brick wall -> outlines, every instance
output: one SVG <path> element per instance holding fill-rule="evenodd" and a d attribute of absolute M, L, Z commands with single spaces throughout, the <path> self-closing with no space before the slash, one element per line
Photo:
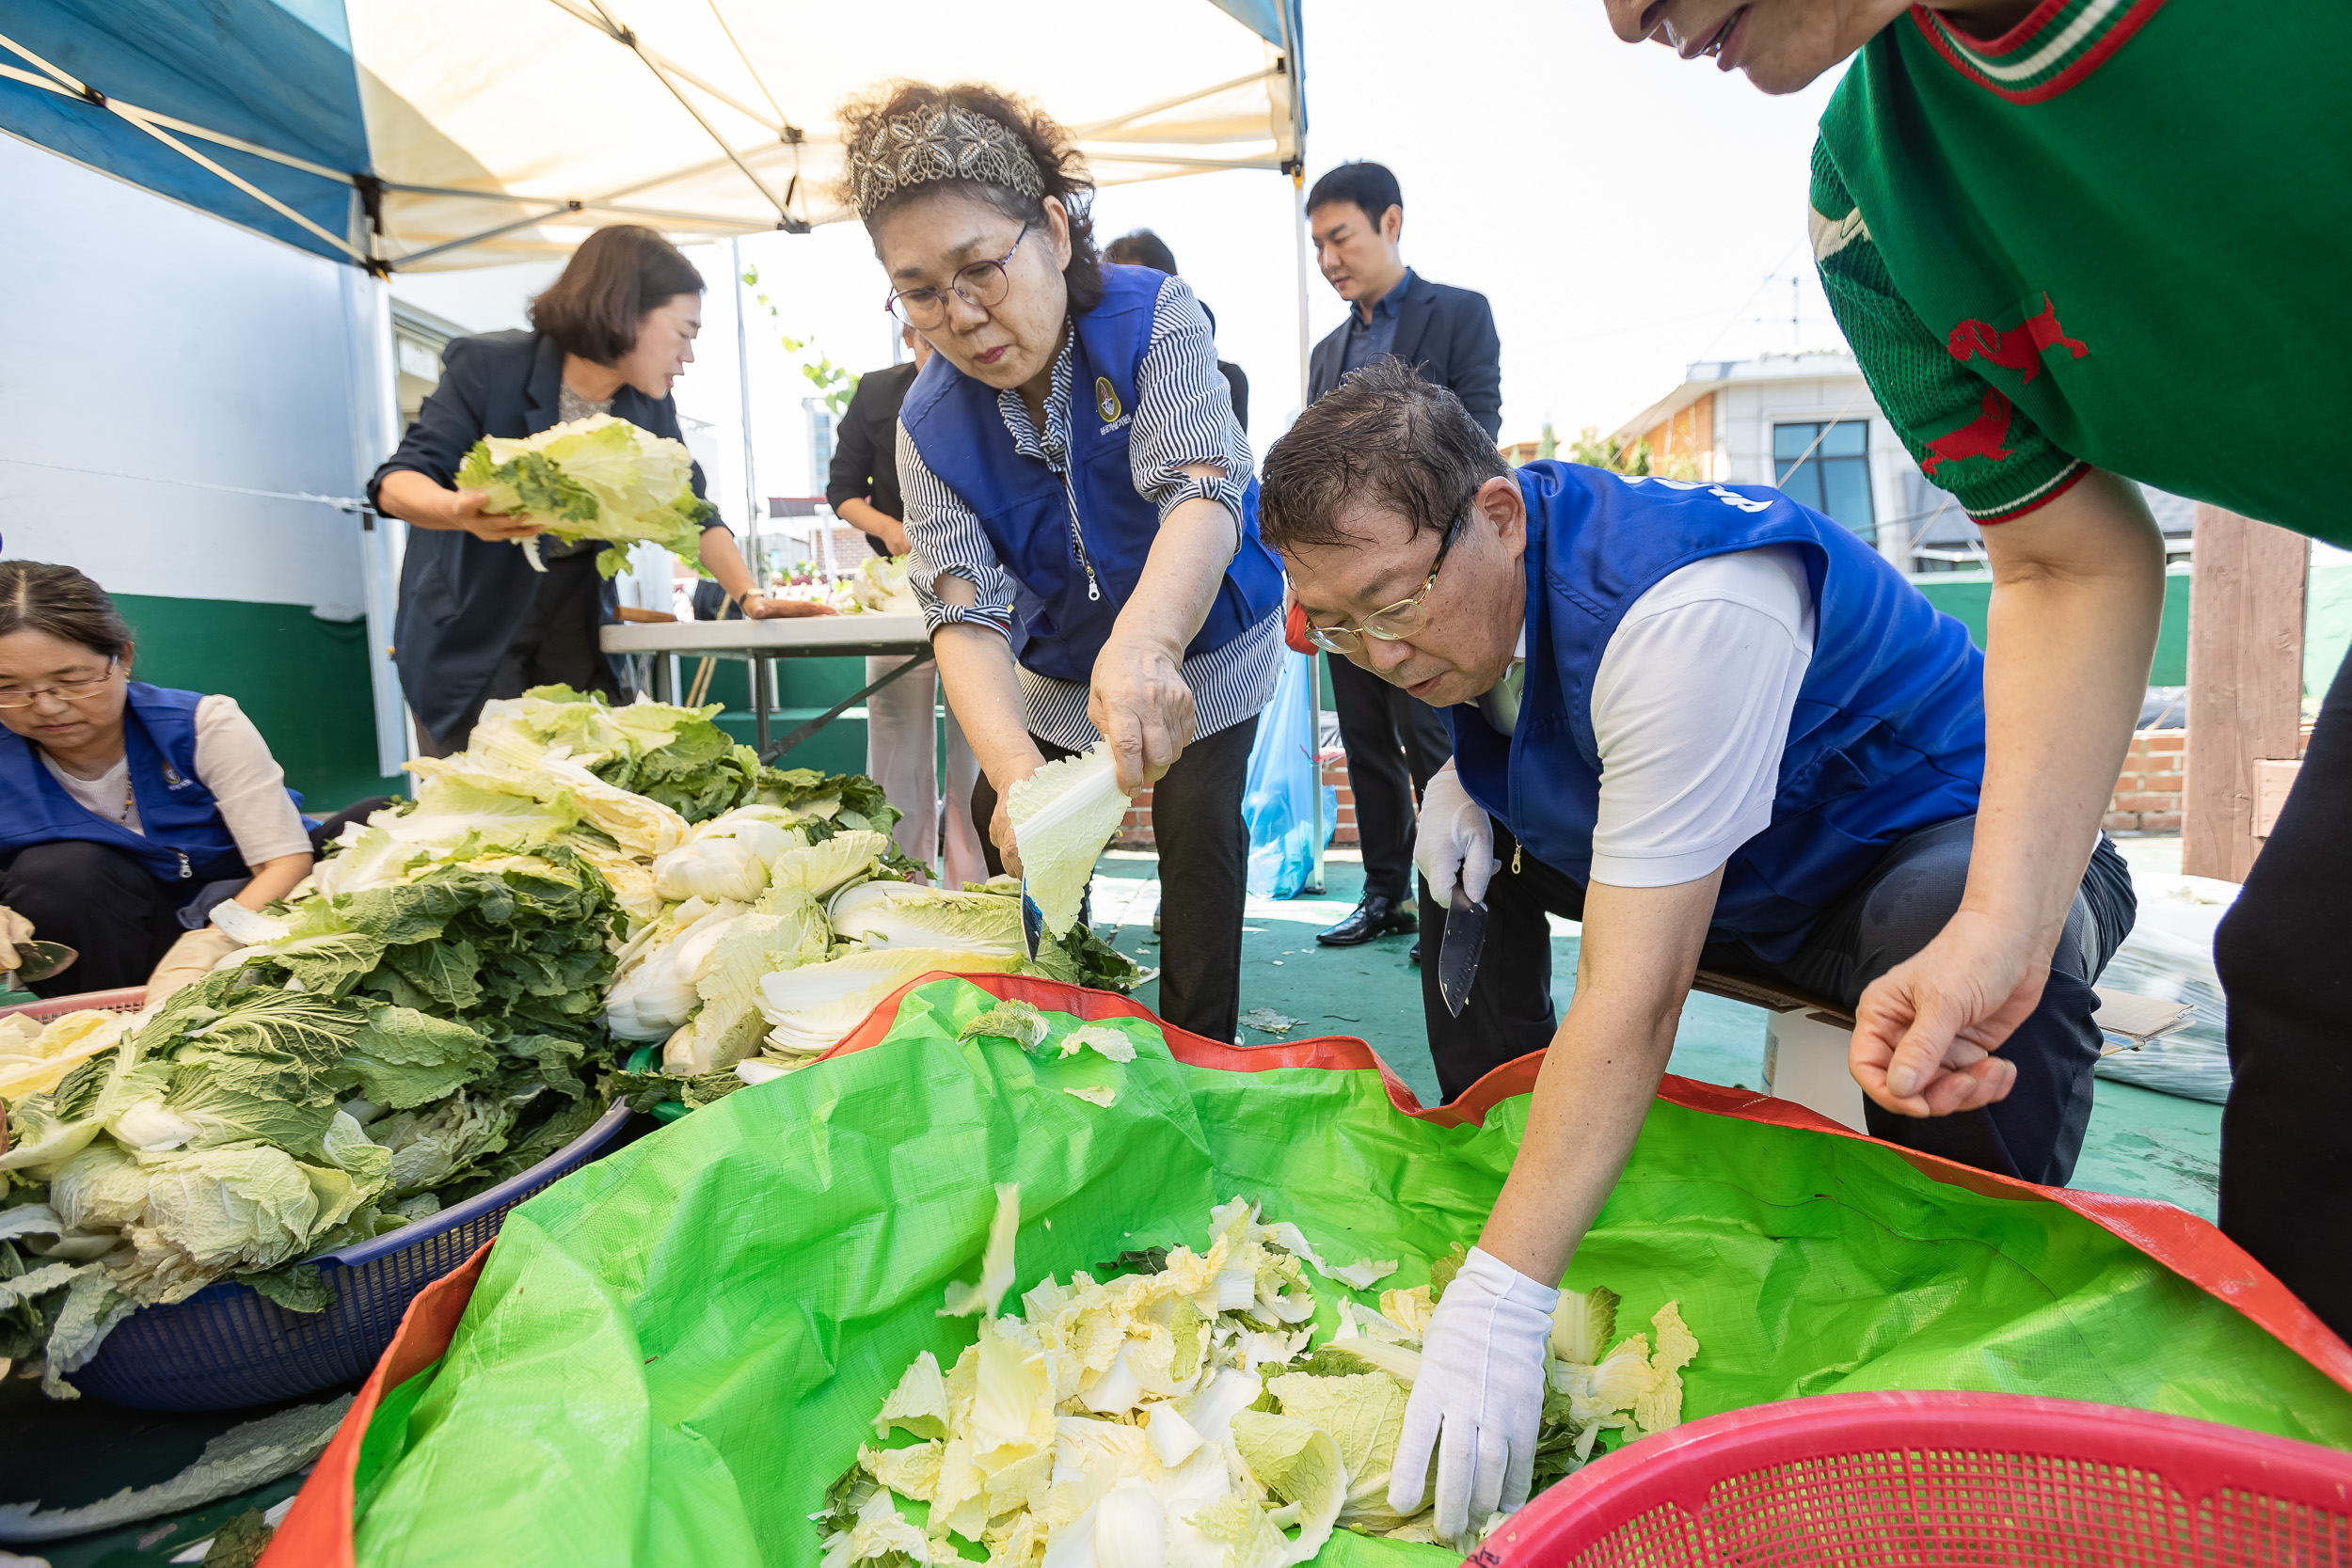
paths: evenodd
<path fill-rule="evenodd" d="M 2103 826 L 2109 832 L 2175 832 L 2181 831 L 2186 752 L 2185 731 L 2181 729 L 2139 731 L 2134 738 Z M 1343 758 L 1336 751 L 1326 755 L 1324 782 L 1338 792 L 1338 816 L 1333 845 L 1354 847 L 1359 843 L 1354 805 Z M 1150 790 L 1148 785 L 1131 807 L 1116 842 L 1122 847 L 1149 849 L 1153 847 L 1150 816 Z"/>
<path fill-rule="evenodd" d="M 2182 830 L 2185 778 L 2187 752 L 2185 729 L 2142 730 L 2135 735 L 2103 825 L 2109 832 L 2173 832 Z"/>

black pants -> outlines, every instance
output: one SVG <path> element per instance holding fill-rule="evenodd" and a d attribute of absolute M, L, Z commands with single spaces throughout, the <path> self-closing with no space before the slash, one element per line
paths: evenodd
<path fill-rule="evenodd" d="M 1248 835 L 1241 813 L 1248 762 L 1259 721 L 1254 716 L 1194 742 L 1152 789 L 1152 820 L 1160 866 L 1161 957 L 1159 1016 L 1180 1028 L 1225 1043 L 1236 1038 L 1243 915 L 1246 908 Z M 972 807 L 993 876 L 1003 871 L 999 851 L 988 832 L 996 805 L 996 794 L 983 772 L 975 787 Z M 1046 740 L 1036 740 L 1049 761 L 1075 754 Z"/>
<path fill-rule="evenodd" d="M 1327 657 L 1365 871 L 1364 894 L 1403 903 L 1415 880 L 1411 858 L 1418 795 L 1451 756 L 1451 738 L 1437 710 L 1339 655 Z"/>
<path fill-rule="evenodd" d="M 80 954 L 72 966 L 29 988 L 38 995 L 52 997 L 145 985 L 156 963 L 191 924 L 182 919 L 183 910 L 234 895 L 244 880 L 205 885 L 158 879 L 128 851 L 91 841 L 56 841 L 20 848 L 0 869 L 0 902 L 33 923 L 36 940 L 62 942 Z M 314 853 L 349 821 L 360 820 L 390 801 L 380 796 L 345 808 L 310 831 Z"/>
<path fill-rule="evenodd" d="M 2345 891 L 2352 888 L 2352 659 L 2347 659 L 2326 696 L 2300 774 L 2238 897 L 2217 929 L 2214 954 L 2228 1003 L 2228 1047 L 2234 1077 L 2222 1121 L 2219 1212 L 2222 1230 L 2279 1277 L 2339 1334 L 2352 1336 L 2352 965 L 2346 961 Z"/>
<path fill-rule="evenodd" d="M 616 704 L 624 698 L 623 689 L 599 643 L 601 578 L 596 567 L 596 551 L 549 559 L 534 597 L 490 681 L 456 724 L 439 735 L 419 734 L 420 748 L 427 756 L 443 757 L 463 750 L 486 701 L 517 697 L 532 687 L 561 683 L 583 691 L 600 691 Z"/>
<path fill-rule="evenodd" d="M 2049 1185 L 2064 1185 L 2078 1155 L 2091 1105 L 2092 1071 L 2102 1049 L 2091 986 L 2131 927 L 2136 908 L 2127 867 L 2104 836 L 2093 853 L 2055 955 L 2042 1002 L 2000 1049 L 2018 1072 L 2010 1095 L 1988 1108 L 1944 1117 L 1906 1118 L 1866 1101 L 1868 1132 L 1875 1137 L 1994 1172 Z M 1800 950 L 1784 962 L 1767 963 L 1738 943 L 1709 943 L 1700 967 L 1771 979 L 1851 1007 L 1870 982 L 1926 945 L 1956 911 L 1964 887 L 1975 820 L 1971 816 L 1915 832 L 1890 847 L 1876 865 L 1820 917 Z M 1451 1100 L 1494 1066 L 1548 1045 L 1557 1026 L 1550 992 L 1550 946 L 1545 913 L 1581 920 L 1585 889 L 1560 871 L 1526 856 L 1517 875 L 1509 869 L 1515 841 L 1496 824 L 1497 871 L 1488 892 L 1489 927 L 1475 983 L 1459 1020 L 1448 1014 L 1438 992 L 1435 963 L 1422 963 L 1425 1010 L 1440 1089 Z"/>
<path fill-rule="evenodd" d="M 28 988 L 44 998 L 144 985 L 157 961 L 183 932 L 177 917 L 180 903 L 195 892 L 193 884 L 159 879 L 129 852 L 92 841 L 57 841 L 29 846 L 16 852 L 0 876 L 0 901 L 32 923 L 36 940 L 62 942 L 80 954 L 71 968 Z"/>

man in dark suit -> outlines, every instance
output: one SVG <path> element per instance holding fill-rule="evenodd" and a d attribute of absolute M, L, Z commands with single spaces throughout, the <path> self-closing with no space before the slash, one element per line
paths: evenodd
<path fill-rule="evenodd" d="M 1383 355 L 1394 355 L 1431 383 L 1451 389 L 1491 438 L 1500 432 L 1500 344 L 1489 304 L 1483 294 L 1422 279 L 1406 265 L 1399 249 L 1404 213 L 1395 175 L 1380 165 L 1357 161 L 1327 171 L 1310 192 L 1306 210 L 1321 272 L 1351 308 L 1347 321 L 1314 347 L 1310 361 L 1310 403 L 1331 391 L 1345 375 Z M 1350 915 L 1317 936 L 1322 944 L 1346 947 L 1418 927 L 1412 861 L 1416 797 L 1451 755 L 1447 732 L 1436 710 L 1347 660 L 1331 658 L 1329 667 L 1365 867 L 1364 898 Z M 1442 915 L 1422 895 L 1419 901 L 1433 921 Z"/>

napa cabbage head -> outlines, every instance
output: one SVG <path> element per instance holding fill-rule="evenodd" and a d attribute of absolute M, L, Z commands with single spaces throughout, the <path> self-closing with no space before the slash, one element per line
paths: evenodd
<path fill-rule="evenodd" d="M 1025 953 L 1017 889 L 1009 882 L 991 891 L 954 891 L 907 882 L 866 881 L 834 895 L 827 911 L 835 937 L 871 948 L 919 947 L 970 951 L 1009 957 Z"/>
<path fill-rule="evenodd" d="M 459 487 L 485 491 L 488 510 L 528 517 L 565 543 L 585 539 L 660 543 L 699 572 L 700 526 L 717 515 L 715 507 L 692 494 L 693 461 L 685 445 L 609 415 L 595 415 L 523 437 L 484 437 L 469 453 L 456 475 Z M 607 550 L 597 563 L 611 577 L 626 563 L 626 551 Z"/>
<path fill-rule="evenodd" d="M 771 1052 L 787 1058 L 822 1053 L 856 1027 L 880 1002 L 910 980 L 932 971 L 959 974 L 1014 972 L 1022 966 L 1020 958 L 968 951 L 894 947 L 881 950 L 860 951 L 766 976 L 760 981 L 760 1010 L 771 1026 L 766 1039 Z"/>

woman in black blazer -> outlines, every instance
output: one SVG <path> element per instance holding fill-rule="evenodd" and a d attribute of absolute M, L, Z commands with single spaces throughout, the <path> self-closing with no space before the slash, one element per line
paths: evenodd
<path fill-rule="evenodd" d="M 410 523 L 395 629 L 395 662 L 426 753 L 442 756 L 464 747 L 485 702 L 554 682 L 621 697 L 620 666 L 599 651 L 597 628 L 617 619 L 617 592 L 595 568 L 603 541 L 541 545 L 546 572 L 534 572 L 516 542 L 539 531 L 528 521 L 485 510 L 485 493 L 454 489 L 454 473 L 483 436 L 524 437 L 563 422 L 608 412 L 661 437 L 682 439 L 671 387 L 692 358 L 705 280 L 676 249 L 648 229 L 621 224 L 593 233 L 530 310 L 533 328 L 454 339 L 445 350 L 443 376 L 394 453 L 370 481 L 370 499 L 379 511 Z M 762 596 L 726 526 L 706 525 L 699 555 L 704 568 L 752 618 L 830 612 L 824 607 Z M 697 464 L 691 488 L 703 496 L 706 479 Z"/>

